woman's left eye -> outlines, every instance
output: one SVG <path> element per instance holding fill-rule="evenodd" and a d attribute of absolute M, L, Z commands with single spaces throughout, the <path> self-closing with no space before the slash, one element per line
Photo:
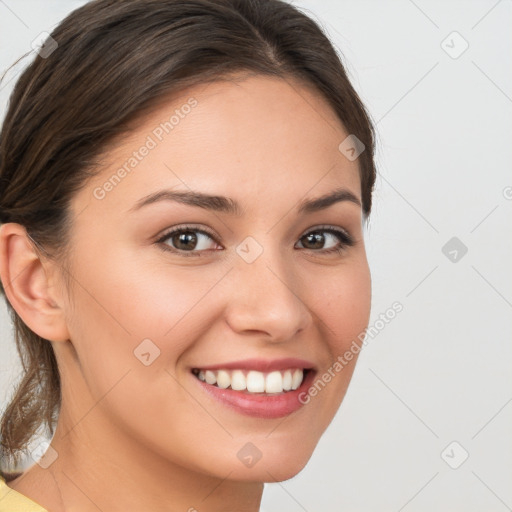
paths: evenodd
<path fill-rule="evenodd" d="M 314 252 L 329 253 L 340 253 L 348 247 L 354 246 L 354 240 L 347 232 L 338 228 L 330 227 L 320 227 L 304 235 L 299 241 L 305 239 L 307 244 L 311 244 L 316 247 L 311 248 L 306 246 L 306 249 L 316 250 Z M 324 246 L 324 244 L 331 242 L 331 246 L 327 248 L 323 247 L 319 248 L 318 245 Z M 326 232 L 328 236 L 324 236 Z"/>
<path fill-rule="evenodd" d="M 213 234 L 201 229 L 191 226 L 182 226 L 164 234 L 157 242 L 165 250 L 170 251 L 185 256 L 200 256 L 202 251 L 209 250 L 217 250 L 218 243 Z M 346 231 L 329 226 L 327 227 L 320 227 L 305 234 L 298 240 L 302 244 L 302 248 L 316 252 L 323 253 L 340 253 L 348 247 L 353 246 L 354 242 L 351 236 Z M 314 246 L 305 248 L 304 244 Z M 327 243 L 328 247 L 324 247 Z"/>

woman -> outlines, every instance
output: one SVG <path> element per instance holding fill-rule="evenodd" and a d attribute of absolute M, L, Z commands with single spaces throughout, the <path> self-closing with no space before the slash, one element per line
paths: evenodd
<path fill-rule="evenodd" d="M 335 50 L 316 23 L 290 4 L 276 0 L 95 0 L 72 12 L 57 28 L 17 82 L 1 132 L 0 275 L 24 367 L 22 379 L 1 420 L 3 482 L 0 492 L 0 510 L 78 511 L 259 510 L 264 482 L 284 481 L 301 472 L 339 407 L 349 384 L 370 314 L 371 284 L 363 237 L 375 180 L 373 128 Z M 22 474 L 14 470 L 29 442 L 43 428 L 52 442 L 29 448 L 34 464 Z"/>

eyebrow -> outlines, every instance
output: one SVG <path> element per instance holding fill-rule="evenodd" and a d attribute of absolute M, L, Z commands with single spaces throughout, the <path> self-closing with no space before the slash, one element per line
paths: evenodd
<path fill-rule="evenodd" d="M 233 199 L 228 197 L 208 194 L 196 191 L 184 191 L 162 190 L 144 197 L 137 202 L 128 212 L 136 211 L 147 205 L 153 204 L 162 201 L 171 201 L 240 217 L 244 212 L 240 205 Z M 338 188 L 331 192 L 317 198 L 300 201 L 297 209 L 299 214 L 316 212 L 325 209 L 338 202 L 350 202 L 361 207 L 361 201 L 350 190 L 343 188 Z"/>

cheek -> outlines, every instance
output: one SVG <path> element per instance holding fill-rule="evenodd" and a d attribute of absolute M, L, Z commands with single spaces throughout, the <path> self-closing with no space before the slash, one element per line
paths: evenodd
<path fill-rule="evenodd" d="M 111 249 L 104 252 L 98 265 L 92 264 L 93 256 L 81 265 L 76 265 L 74 276 L 77 283 L 74 292 L 74 315 L 71 328 L 71 336 L 83 365 L 84 372 L 91 371 L 90 384 L 100 379 L 97 383 L 102 388 L 111 385 L 110 378 L 106 381 L 104 376 L 120 375 L 129 368 L 137 369 L 144 364 L 137 357 L 139 353 L 138 346 L 148 348 L 151 360 L 156 357 L 154 367 L 171 368 L 197 337 L 212 321 L 217 312 L 215 304 L 205 295 L 223 276 L 225 269 L 218 268 L 165 266 L 161 263 L 149 264 L 136 259 L 127 252 L 120 251 L 116 253 Z M 101 394 L 101 388 L 94 390 Z"/>
<path fill-rule="evenodd" d="M 318 287 L 311 297 L 319 297 L 314 310 L 319 319 L 318 325 L 325 343 L 326 353 L 320 370 L 308 391 L 309 397 L 304 398 L 315 411 L 319 436 L 331 421 L 343 400 L 351 380 L 362 345 L 365 330 L 369 323 L 371 304 L 371 278 L 367 261 L 363 259 L 338 268 L 335 273 L 328 275 L 322 280 L 315 280 L 317 286 L 321 286 L 323 293 L 318 293 Z"/>
<path fill-rule="evenodd" d="M 318 304 L 317 313 L 322 320 L 326 331 L 326 337 L 329 341 L 329 348 L 334 359 L 343 353 L 351 344 L 353 340 L 357 341 L 368 325 L 371 306 L 371 277 L 367 263 L 365 259 L 356 265 L 351 265 L 341 269 L 335 276 L 330 276 L 322 287 L 324 291 Z"/>

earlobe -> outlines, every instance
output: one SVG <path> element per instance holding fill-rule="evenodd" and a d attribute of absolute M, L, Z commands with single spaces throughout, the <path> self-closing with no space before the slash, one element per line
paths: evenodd
<path fill-rule="evenodd" d="M 65 341 L 69 339 L 69 334 L 65 321 L 64 312 L 59 302 L 54 284 L 51 280 L 54 267 L 48 261 L 43 261 L 23 226 L 16 223 L 7 223 L 0 226 L 0 277 L 7 298 L 14 309 L 28 327 L 42 338 L 52 341 Z"/>

